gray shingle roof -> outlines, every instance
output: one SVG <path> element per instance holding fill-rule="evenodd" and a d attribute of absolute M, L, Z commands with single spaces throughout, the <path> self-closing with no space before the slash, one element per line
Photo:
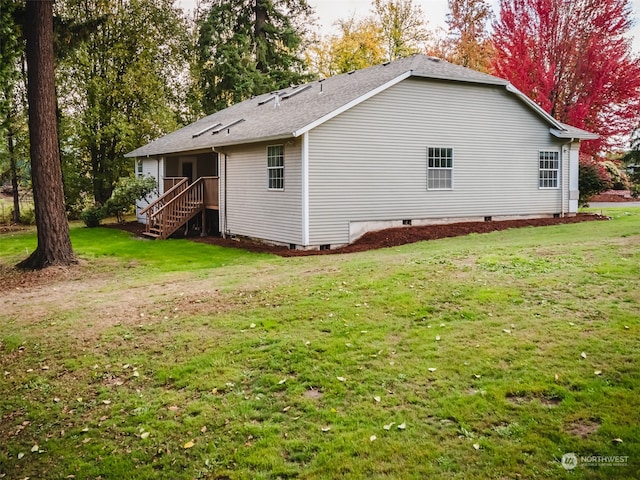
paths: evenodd
<path fill-rule="evenodd" d="M 273 94 L 261 95 L 224 109 L 128 153 L 126 157 L 139 157 L 174 153 L 291 137 L 299 135 L 313 126 L 368 97 L 409 76 L 413 76 L 462 82 L 509 86 L 509 81 L 423 55 L 415 55 L 403 59 L 332 77 L 293 88 L 280 90 L 276 99 Z M 279 99 L 279 107 L 274 106 Z M 553 126 L 559 125 L 554 121 Z"/>

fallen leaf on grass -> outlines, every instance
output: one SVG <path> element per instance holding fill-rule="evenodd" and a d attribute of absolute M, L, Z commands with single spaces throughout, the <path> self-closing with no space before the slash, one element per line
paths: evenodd
<path fill-rule="evenodd" d="M 186 442 L 183 446 L 184 449 L 188 449 L 192 448 L 195 444 L 193 440 Z"/>
<path fill-rule="evenodd" d="M 322 427 L 321 430 L 323 432 L 327 432 L 331 430 L 331 427 L 329 426 L 325 426 L 327 427 Z"/>
<path fill-rule="evenodd" d="M 150 432 L 143 432 L 140 436 L 140 438 L 145 439 L 149 437 L 150 436 Z"/>
<path fill-rule="evenodd" d="M 377 402 L 380 402 L 381 401 L 381 397 L 379 396 L 374 396 L 374 400 Z"/>
<path fill-rule="evenodd" d="M 207 427 L 205 426 L 203 426 L 200 431 L 202 432 L 200 433 L 204 433 L 203 434 L 207 432 Z"/>
<path fill-rule="evenodd" d="M 20 459 L 22 459 L 23 458 L 25 454 L 22 452 L 21 452 L 17 454 L 17 458 Z"/>
<path fill-rule="evenodd" d="M 602 371 L 600 370 L 595 370 L 594 373 L 596 375 L 601 375 L 602 373 Z"/>
<path fill-rule="evenodd" d="M 374 435 L 371 435 L 370 438 L 370 442 L 372 442 L 376 440 L 378 438 Z"/>
<path fill-rule="evenodd" d="M 106 405 L 112 404 L 111 403 L 111 401 L 109 400 L 103 400 L 102 403 Z"/>
<path fill-rule="evenodd" d="M 473 448 L 477 450 L 481 449 L 480 448 L 480 444 L 476 443 L 474 445 L 473 443 Z"/>
<path fill-rule="evenodd" d="M 437 369 L 433 367 L 431 367 L 427 369 L 431 372 L 435 372 Z"/>
<path fill-rule="evenodd" d="M 37 452 L 39 451 L 39 447 L 37 444 L 35 445 L 31 448 L 31 451 L 32 453 Z"/>
<path fill-rule="evenodd" d="M 387 424 L 383 426 L 384 430 L 388 430 L 387 431 L 391 429 L 394 424 L 394 422 L 389 423 L 391 424 Z"/>
<path fill-rule="evenodd" d="M 587 356 L 585 352 L 582 352 L 581 355 L 582 358 L 585 359 L 587 358 Z"/>
<path fill-rule="evenodd" d="M 400 430 L 402 430 L 406 429 L 406 425 L 404 422 L 397 426 L 397 428 Z"/>
<path fill-rule="evenodd" d="M 616 438 L 612 440 L 613 443 L 620 444 L 618 443 L 623 443 L 623 440 L 620 438 Z"/>
<path fill-rule="evenodd" d="M 346 378 L 344 377 L 338 376 L 340 377 L 335 377 L 341 382 L 345 382 L 346 380 Z"/>
<path fill-rule="evenodd" d="M 511 330 L 507 329 L 503 329 L 503 332 L 509 334 L 511 333 Z"/>
<path fill-rule="evenodd" d="M 440 341 L 441 338 L 440 335 L 437 335 L 435 338 L 436 341 Z"/>
<path fill-rule="evenodd" d="M 283 384 L 288 380 L 285 378 L 281 380 L 278 382 L 279 385 Z"/>
<path fill-rule="evenodd" d="M 287 406 L 283 408 L 283 412 L 285 412 L 285 413 L 289 411 L 291 407 L 289 406 Z"/>

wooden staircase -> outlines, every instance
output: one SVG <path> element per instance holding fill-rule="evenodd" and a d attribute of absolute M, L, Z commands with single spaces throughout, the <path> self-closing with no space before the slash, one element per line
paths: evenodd
<path fill-rule="evenodd" d="M 140 214 L 147 214 L 146 230 L 143 234 L 149 237 L 159 239 L 166 239 L 199 213 L 203 211 L 205 207 L 204 197 L 205 193 L 205 183 L 202 177 L 190 185 L 185 177 L 152 203 L 140 211 Z"/>

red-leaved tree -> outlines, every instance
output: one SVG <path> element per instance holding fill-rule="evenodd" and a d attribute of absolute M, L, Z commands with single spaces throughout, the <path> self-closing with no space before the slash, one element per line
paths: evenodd
<path fill-rule="evenodd" d="M 632 53 L 630 41 L 624 36 L 630 29 L 633 19 L 629 0 L 500 0 L 500 17 L 494 26 L 494 41 L 495 55 L 492 65 L 493 73 L 508 80 L 558 120 L 599 134 L 601 139 L 585 142 L 582 148 L 583 153 L 593 155 L 605 149 L 620 146 L 622 136 L 630 134 L 637 125 L 640 112 L 640 58 Z"/>

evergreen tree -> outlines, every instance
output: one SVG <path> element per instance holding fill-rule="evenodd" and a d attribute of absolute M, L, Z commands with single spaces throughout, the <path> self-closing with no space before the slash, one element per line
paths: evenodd
<path fill-rule="evenodd" d="M 76 262 L 72 249 L 69 233 L 69 227 L 65 211 L 57 132 L 53 37 L 53 0 L 27 0 L 26 5 L 26 19 L 25 28 L 28 75 L 29 130 L 30 136 L 32 183 L 33 188 L 38 242 L 36 250 L 17 266 L 26 269 L 39 269 L 54 265 L 68 265 Z"/>
<path fill-rule="evenodd" d="M 203 110 L 208 113 L 219 110 L 253 96 L 304 82 L 309 79 L 302 55 L 303 40 L 311 20 L 312 10 L 305 0 L 215 0 L 208 11 L 199 22 L 198 55 L 197 75 L 202 93 Z"/>
<path fill-rule="evenodd" d="M 20 222 L 21 217 L 19 197 L 19 186 L 28 176 L 28 172 L 26 159 L 28 155 L 28 132 L 26 126 L 26 71 L 24 67 L 24 42 L 22 28 L 24 13 L 24 7 L 19 7 L 15 0 L 0 0 L 0 68 L 0 182 L 9 177 L 12 185 L 13 201 L 12 221 L 16 223 Z"/>

